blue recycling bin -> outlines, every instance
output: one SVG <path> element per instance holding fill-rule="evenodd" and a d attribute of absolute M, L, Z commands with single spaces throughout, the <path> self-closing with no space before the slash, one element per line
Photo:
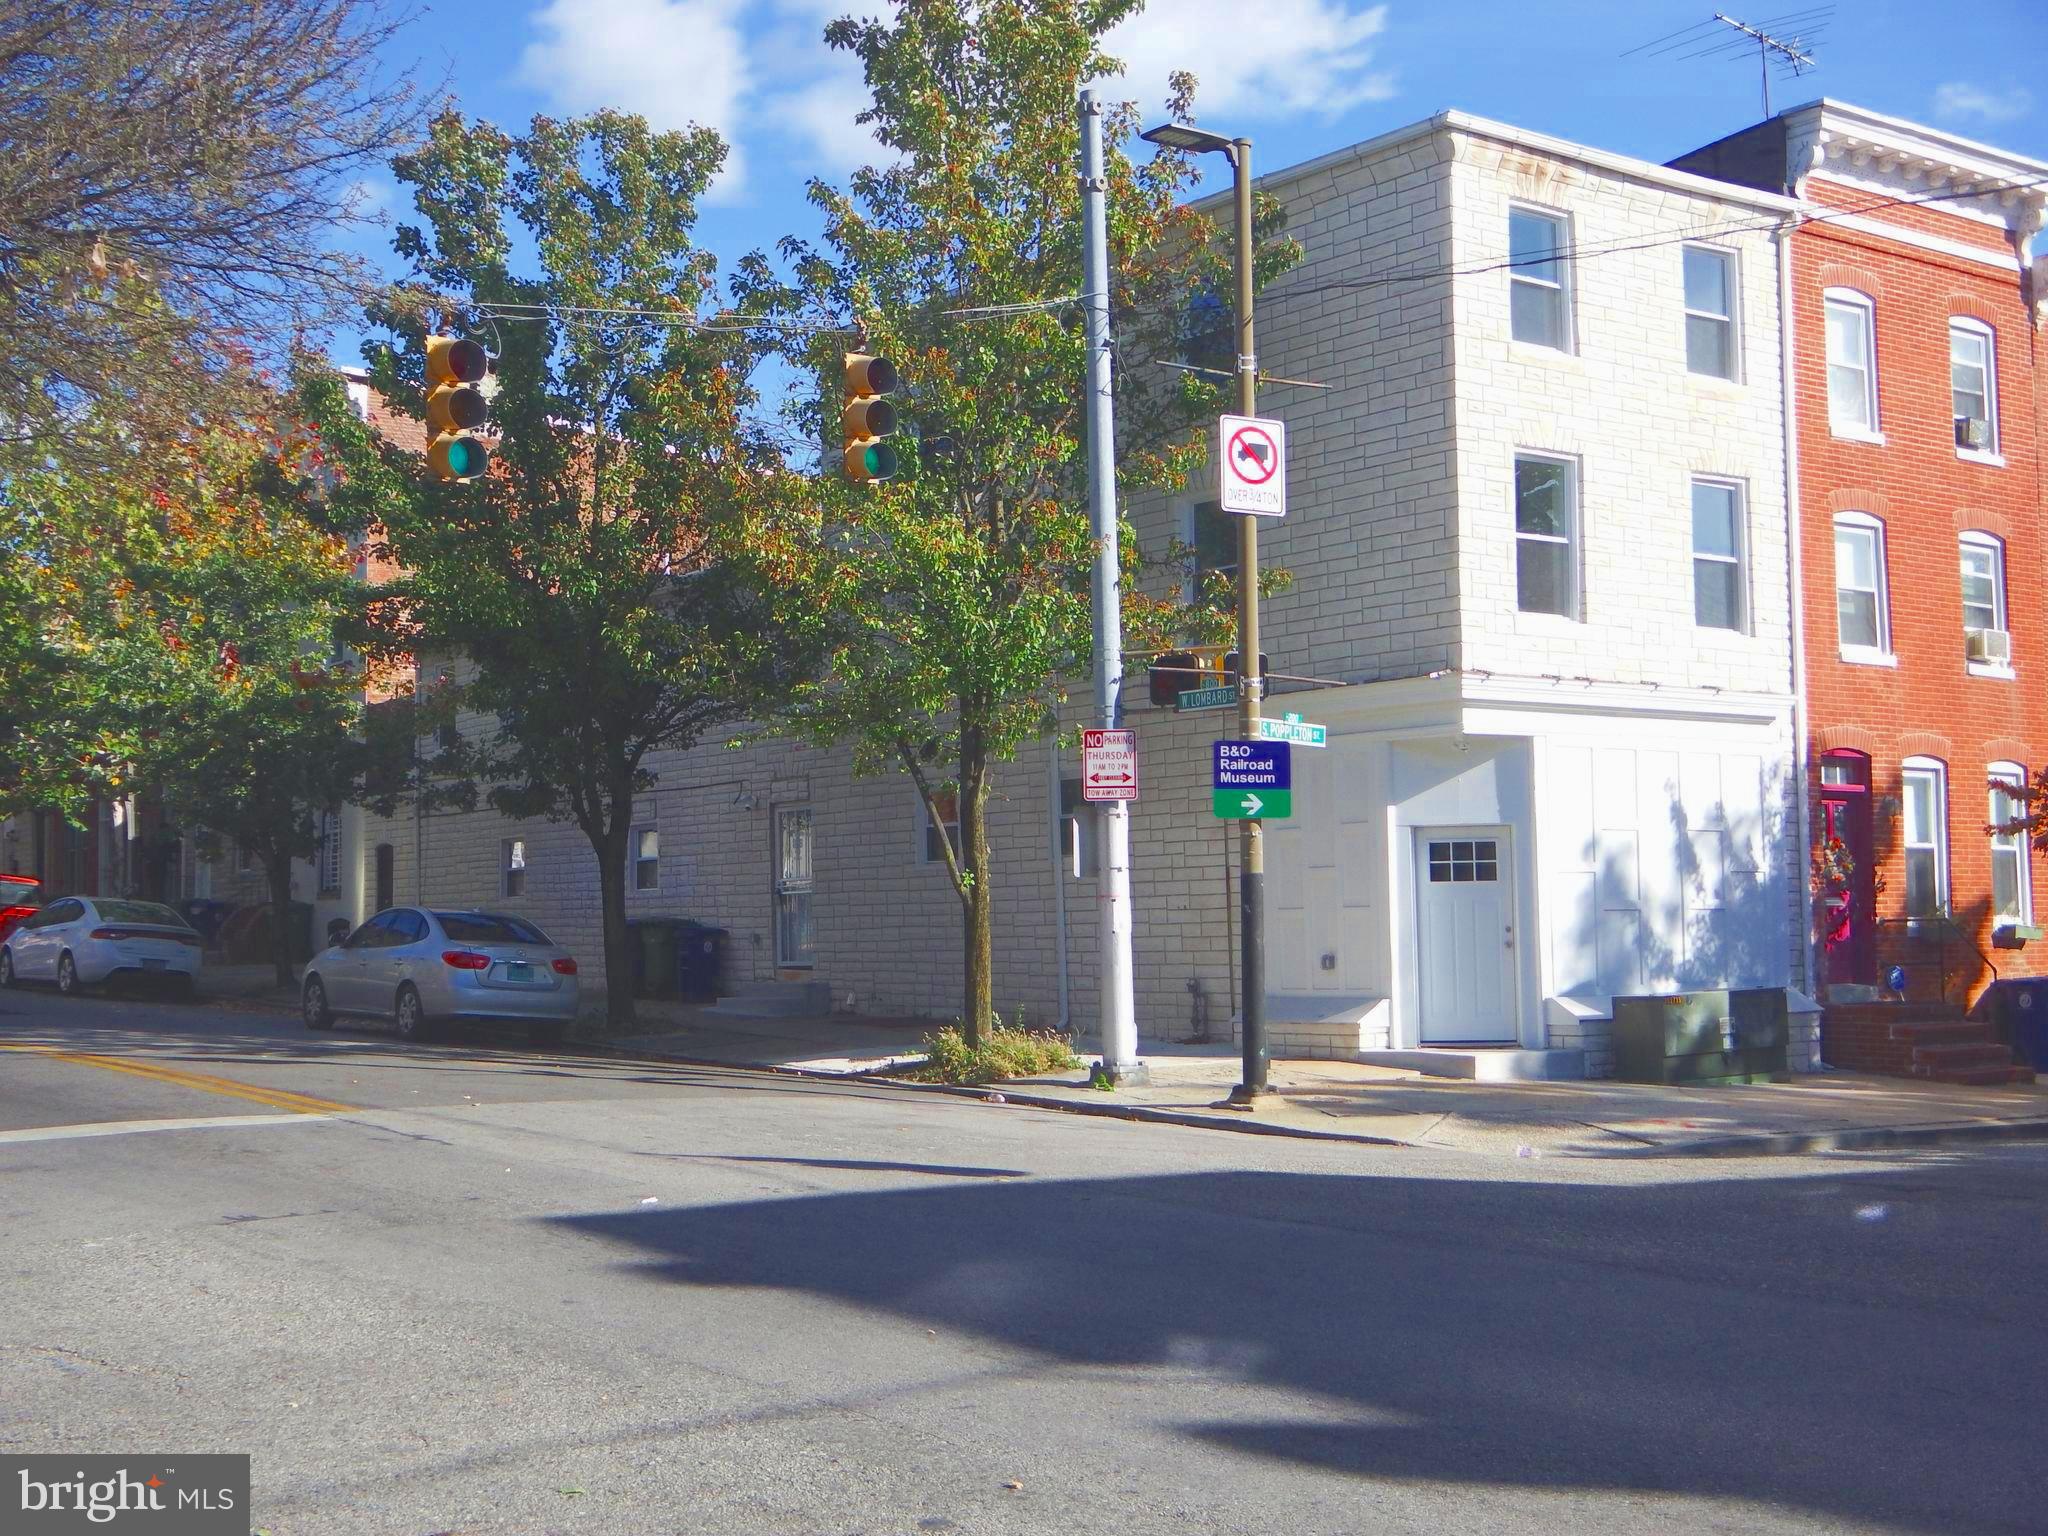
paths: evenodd
<path fill-rule="evenodd" d="M 1992 984 L 1980 999 L 1976 1011 L 1990 1020 L 2000 1041 L 2011 1048 L 2018 1060 L 2040 1072 L 2048 1072 L 2048 977 L 2001 980 Z"/>

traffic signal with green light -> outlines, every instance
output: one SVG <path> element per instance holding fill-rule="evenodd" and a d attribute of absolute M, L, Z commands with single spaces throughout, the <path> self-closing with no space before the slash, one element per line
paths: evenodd
<path fill-rule="evenodd" d="M 846 474 L 854 483 L 875 483 L 894 477 L 899 466 L 895 448 L 887 440 L 896 430 L 896 409 L 886 397 L 897 388 L 897 372 L 889 359 L 850 352 L 844 356 L 845 406 L 842 419 L 844 445 L 843 462 Z"/>
<path fill-rule="evenodd" d="M 426 423 L 429 440 L 427 451 L 430 466 L 444 482 L 467 482 L 485 473 L 489 451 L 475 433 L 484 425 L 489 409 L 480 385 L 490 366 L 483 348 L 473 341 L 438 335 L 426 339 Z"/>

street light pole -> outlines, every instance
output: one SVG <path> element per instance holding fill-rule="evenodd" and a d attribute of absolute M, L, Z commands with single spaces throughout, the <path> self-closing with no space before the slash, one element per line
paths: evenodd
<path fill-rule="evenodd" d="M 1251 141 L 1243 136 L 1231 139 L 1187 123 L 1168 123 L 1142 133 L 1144 140 L 1186 153 L 1223 153 L 1233 168 L 1237 342 L 1235 358 L 1238 415 L 1256 416 L 1257 363 L 1254 330 L 1254 252 Z M 1246 1106 L 1267 1091 L 1269 1054 L 1265 1021 L 1264 868 L 1263 826 L 1259 819 L 1240 820 L 1240 912 L 1242 1081 L 1230 1094 L 1231 1102 Z M 1240 738 L 1257 741 L 1264 684 L 1260 660 L 1257 516 L 1238 515 L 1239 564 L 1238 670 Z"/>
<path fill-rule="evenodd" d="M 1230 1098 L 1245 1103 L 1267 1092 L 1269 1052 L 1265 1019 L 1264 856 L 1262 820 L 1240 821 L 1240 851 L 1242 1080 Z M 1255 348 L 1251 140 L 1238 136 L 1229 149 L 1234 175 L 1238 414 L 1256 416 L 1257 357 Z M 1239 515 L 1239 637 L 1240 739 L 1257 741 L 1264 683 L 1260 661 L 1258 517 Z"/>

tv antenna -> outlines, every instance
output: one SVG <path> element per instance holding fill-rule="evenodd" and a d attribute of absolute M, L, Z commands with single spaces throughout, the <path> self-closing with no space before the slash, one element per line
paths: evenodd
<path fill-rule="evenodd" d="M 1759 65 L 1764 117 L 1770 117 L 1770 77 L 1773 66 L 1784 76 L 1799 76 L 1819 66 L 1811 46 L 1832 20 L 1836 7 L 1828 3 L 1750 23 L 1716 11 L 1712 18 L 1624 52 L 1622 58 L 1641 53 L 1649 57 L 1673 54 L 1680 60 L 1745 57 L 1754 49 Z"/>

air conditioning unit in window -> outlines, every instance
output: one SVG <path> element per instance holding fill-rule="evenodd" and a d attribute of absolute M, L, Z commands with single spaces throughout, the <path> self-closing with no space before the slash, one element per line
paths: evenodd
<path fill-rule="evenodd" d="M 2011 645 L 2009 632 L 1998 629 L 1973 629 L 1966 630 L 1967 657 L 1971 661 L 2009 666 L 2011 659 Z"/>
<path fill-rule="evenodd" d="M 1954 417 L 1954 433 L 1957 447 L 1970 450 L 1985 451 L 1989 449 L 1990 443 L 1989 422 L 1984 418 L 1969 416 Z"/>

